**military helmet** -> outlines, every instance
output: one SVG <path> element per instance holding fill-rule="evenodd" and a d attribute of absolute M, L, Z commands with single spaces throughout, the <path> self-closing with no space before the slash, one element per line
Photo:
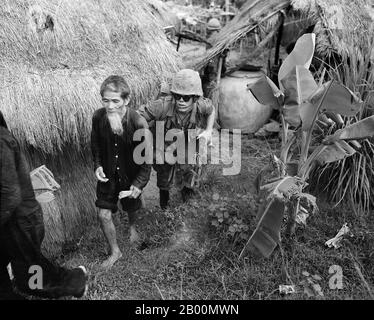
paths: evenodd
<path fill-rule="evenodd" d="M 211 18 L 208 22 L 207 26 L 207 30 L 208 30 L 212 31 L 217 30 L 217 31 L 221 29 L 221 25 L 219 20 L 216 18 Z"/>
<path fill-rule="evenodd" d="M 176 73 L 173 79 L 170 91 L 175 94 L 188 95 L 203 96 L 202 86 L 201 79 L 198 72 L 191 69 L 183 69 Z"/>

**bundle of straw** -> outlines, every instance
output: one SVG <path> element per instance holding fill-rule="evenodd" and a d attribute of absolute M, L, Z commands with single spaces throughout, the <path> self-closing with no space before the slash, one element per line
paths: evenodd
<path fill-rule="evenodd" d="M 371 10 L 371 0 L 302 0 L 292 0 L 291 2 L 294 9 L 298 10 L 309 17 L 316 24 L 314 30 L 316 34 L 316 52 L 323 57 L 330 57 L 333 53 L 337 53 L 341 56 L 349 54 L 356 48 L 359 59 L 365 59 L 365 54 L 361 54 L 361 49 L 365 48 L 366 44 L 362 37 L 363 34 L 373 32 L 373 20 L 370 14 Z"/>

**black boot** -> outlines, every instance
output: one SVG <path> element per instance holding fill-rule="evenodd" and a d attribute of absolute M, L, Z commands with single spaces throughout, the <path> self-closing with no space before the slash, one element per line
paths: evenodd
<path fill-rule="evenodd" d="M 160 190 L 160 205 L 161 209 L 166 209 L 168 205 L 169 199 L 169 190 Z"/>
<path fill-rule="evenodd" d="M 190 188 L 184 187 L 183 187 L 181 191 L 182 198 L 183 202 L 186 202 L 193 197 L 194 193 L 194 190 Z"/>

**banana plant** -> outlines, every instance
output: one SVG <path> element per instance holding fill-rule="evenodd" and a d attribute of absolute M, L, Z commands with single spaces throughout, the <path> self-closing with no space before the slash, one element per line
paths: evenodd
<path fill-rule="evenodd" d="M 269 105 L 273 108 L 279 110 L 282 128 L 281 135 L 281 147 L 280 158 L 274 157 L 276 171 L 271 180 L 263 181 L 259 178 L 261 190 L 267 193 L 267 201 L 256 228 L 239 256 L 242 257 L 250 245 L 256 247 L 265 257 L 269 257 L 281 240 L 280 232 L 285 212 L 289 215 L 286 230 L 286 236 L 291 236 L 295 233 L 296 217 L 299 212 L 307 210 L 314 212 L 318 210 L 316 198 L 310 194 L 304 192 L 310 173 L 315 167 L 340 160 L 353 155 L 360 147 L 358 140 L 374 136 L 374 115 L 337 131 L 332 135 L 324 137 L 320 143 L 314 144 L 315 131 L 320 125 L 329 126 L 333 123 L 343 124 L 342 116 L 355 116 L 363 105 L 359 97 L 345 86 L 333 80 L 323 83 L 317 83 L 309 69 L 314 54 L 315 40 L 315 34 L 309 33 L 299 38 L 293 50 L 285 60 L 278 72 L 279 88 L 264 74 L 256 83 L 247 86 L 255 98 L 263 105 Z"/>

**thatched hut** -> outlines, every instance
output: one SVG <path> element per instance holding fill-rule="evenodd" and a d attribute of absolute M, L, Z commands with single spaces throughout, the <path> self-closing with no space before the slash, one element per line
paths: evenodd
<path fill-rule="evenodd" d="M 163 2 L 160 0 L 148 0 L 147 3 L 150 8 L 151 8 L 152 12 L 161 22 L 163 27 L 172 26 L 176 27 L 178 24 L 179 20 L 177 16 L 173 11 L 172 9 L 174 4 L 167 3 Z"/>
<path fill-rule="evenodd" d="M 362 59 L 367 53 L 371 49 L 373 37 L 373 17 L 372 0 L 367 0 L 291 0 L 293 9 L 302 13 L 304 17 L 306 16 L 315 24 L 314 31 L 316 34 L 316 53 L 321 57 L 329 60 L 331 56 L 337 55 L 342 56 L 355 56 L 357 60 Z"/>
<path fill-rule="evenodd" d="M 110 74 L 124 75 L 132 89 L 132 107 L 136 106 L 157 95 L 160 83 L 165 74 L 178 70 L 180 61 L 175 50 L 165 37 L 159 17 L 153 13 L 149 2 L 142 0 L 81 0 L 2 0 L 0 4 L 0 107 L 10 127 L 26 152 L 31 168 L 44 164 L 52 171 L 61 187 L 55 201 L 44 206 L 46 229 L 45 249 L 51 254 L 57 253 L 63 242 L 82 236 L 85 227 L 96 218 L 94 203 L 95 197 L 95 183 L 90 154 L 89 141 L 92 113 L 100 106 L 99 85 Z"/>

